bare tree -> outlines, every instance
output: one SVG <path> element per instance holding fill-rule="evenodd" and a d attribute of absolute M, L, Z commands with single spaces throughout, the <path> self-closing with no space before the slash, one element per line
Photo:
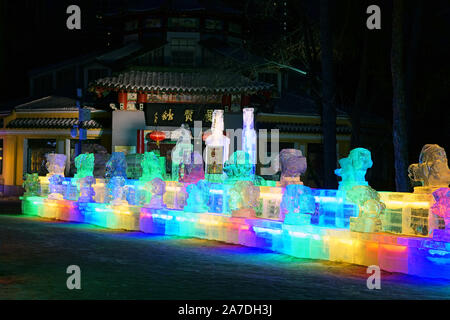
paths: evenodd
<path fill-rule="evenodd" d="M 393 5 L 392 39 L 391 56 L 391 66 L 393 90 L 393 139 L 395 163 L 395 175 L 396 191 L 403 192 L 409 191 L 409 186 L 407 174 L 408 158 L 408 139 L 406 123 L 407 111 L 407 107 L 405 95 L 405 81 L 404 50 L 403 28 L 404 4 L 404 0 L 394 0 Z"/>
<path fill-rule="evenodd" d="M 333 47 L 330 16 L 330 4 L 329 0 L 320 0 L 320 30 L 321 50 L 322 72 L 322 116 L 323 138 L 324 162 L 324 188 L 335 188 L 337 184 L 336 176 L 333 174 L 337 164 L 336 143 L 336 118 L 335 95 L 334 73 L 333 66 Z"/>

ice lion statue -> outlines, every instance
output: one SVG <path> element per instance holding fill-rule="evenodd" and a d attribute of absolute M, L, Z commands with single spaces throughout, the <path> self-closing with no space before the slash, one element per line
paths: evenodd
<path fill-rule="evenodd" d="M 243 217 L 248 218 L 252 218 L 256 217 L 255 209 L 258 207 L 259 203 L 260 190 L 250 181 L 238 181 L 233 187 L 230 191 L 229 202 L 229 206 L 232 211 L 232 216 Z"/>
<path fill-rule="evenodd" d="M 442 187 L 448 187 L 450 182 L 450 170 L 448 166 L 448 162 L 445 150 L 437 144 L 426 144 L 422 149 L 419 158 L 419 163 L 410 165 L 408 169 L 409 178 L 414 182 L 420 182 L 422 186 L 414 188 L 416 192 L 422 189 L 431 189 L 430 192 L 434 189 Z"/>
<path fill-rule="evenodd" d="M 76 157 L 74 163 L 75 161 L 75 166 L 77 170 L 77 172 L 74 176 L 75 180 L 76 179 L 84 178 L 88 176 L 93 176 L 95 158 L 93 153 L 84 153 L 86 154 L 81 154 Z"/>
<path fill-rule="evenodd" d="M 141 164 L 143 171 L 142 175 L 139 180 L 142 181 L 150 181 L 156 178 L 163 179 L 163 169 L 160 163 L 159 158 L 154 152 L 145 152 L 143 157 L 141 161 Z"/>
<path fill-rule="evenodd" d="M 335 174 L 343 179 L 339 183 L 339 190 L 343 190 L 346 191 L 351 189 L 355 186 L 368 186 L 368 182 L 364 179 L 368 168 L 371 168 L 373 164 L 370 151 L 364 148 L 356 148 L 351 150 L 347 158 L 343 158 L 339 160 L 341 168 L 335 170 Z"/>
<path fill-rule="evenodd" d="M 358 217 L 350 217 L 350 230 L 358 232 L 382 232 L 382 227 L 381 214 L 385 208 L 385 204 L 380 199 L 378 192 L 377 192 L 369 186 L 355 186 L 346 192 L 346 196 L 347 200 L 358 205 L 359 209 L 359 213 Z"/>

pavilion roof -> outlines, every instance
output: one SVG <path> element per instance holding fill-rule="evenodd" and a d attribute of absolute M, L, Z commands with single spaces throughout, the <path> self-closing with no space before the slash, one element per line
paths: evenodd
<path fill-rule="evenodd" d="M 243 76 L 237 74 L 220 72 L 221 73 L 205 72 L 184 73 L 182 72 L 157 72 L 135 71 L 122 73 L 117 76 L 103 78 L 95 81 L 93 86 L 136 91 L 141 90 L 146 91 L 152 90 L 156 91 L 187 92 L 193 93 L 212 92 L 218 93 L 225 92 L 238 92 L 266 90 L 271 88 L 274 85 L 258 81 L 253 81 Z"/>

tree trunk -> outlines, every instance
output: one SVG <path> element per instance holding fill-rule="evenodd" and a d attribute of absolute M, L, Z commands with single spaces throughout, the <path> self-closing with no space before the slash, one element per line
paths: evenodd
<path fill-rule="evenodd" d="M 352 131 L 351 138 L 351 148 L 361 147 L 360 131 L 361 123 L 361 110 L 366 102 L 367 100 L 367 65 L 368 43 L 368 37 L 367 30 L 364 34 L 364 42 L 362 55 L 360 68 L 359 79 L 358 85 L 355 97 L 355 102 L 353 106 L 351 118 Z"/>
<path fill-rule="evenodd" d="M 391 56 L 391 66 L 393 89 L 393 137 L 395 164 L 395 176 L 396 190 L 399 192 L 405 192 L 409 191 L 409 186 L 407 174 L 408 160 L 408 138 L 406 124 L 406 119 L 407 111 L 405 97 L 405 80 L 403 42 L 403 27 L 404 5 L 403 0 L 394 0 L 393 5 L 392 41 Z"/>
<path fill-rule="evenodd" d="M 334 75 L 333 68 L 333 47 L 331 30 L 330 11 L 330 0 L 320 0 L 320 27 L 321 49 L 322 79 L 322 116 L 323 138 L 324 162 L 324 188 L 336 188 L 337 184 L 337 180 L 334 171 L 337 165 L 336 144 L 336 120 L 335 97 Z"/>

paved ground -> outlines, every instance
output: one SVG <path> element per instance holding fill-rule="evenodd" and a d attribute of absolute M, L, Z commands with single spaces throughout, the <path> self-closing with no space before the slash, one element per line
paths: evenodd
<path fill-rule="evenodd" d="M 367 290 L 365 268 L 347 264 L 299 259 L 267 251 L 203 240 L 150 235 L 137 232 L 123 232 L 107 230 L 83 224 L 50 221 L 32 217 L 13 215 L 0 215 L 0 299 L 241 299 L 448 299 L 450 295 L 450 282 L 421 279 L 403 275 L 386 273 L 382 274 L 381 290 Z M 79 265 L 82 273 L 82 290 L 69 291 L 66 287 L 66 267 L 73 264 Z"/>

